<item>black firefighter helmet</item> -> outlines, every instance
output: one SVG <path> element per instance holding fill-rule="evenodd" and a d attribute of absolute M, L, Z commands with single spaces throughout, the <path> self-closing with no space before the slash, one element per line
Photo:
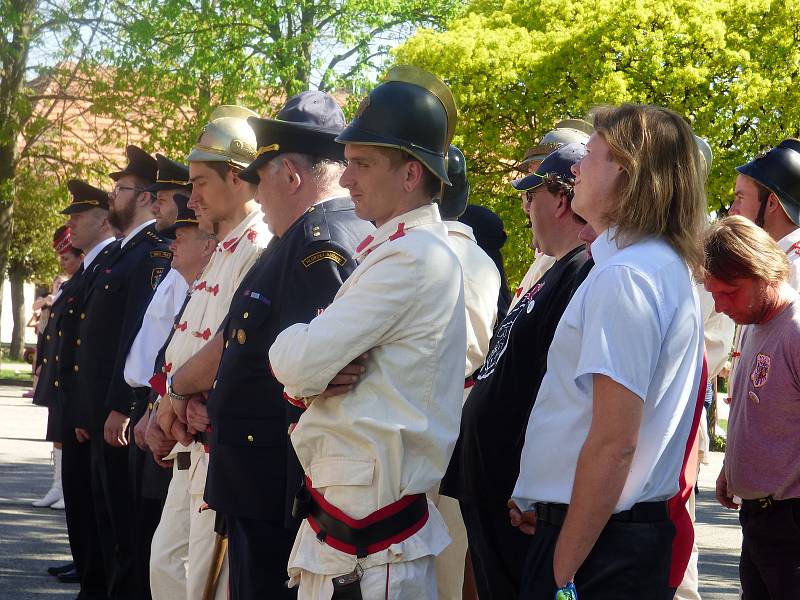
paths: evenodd
<path fill-rule="evenodd" d="M 783 141 L 776 147 L 764 154 L 743 165 L 736 167 L 738 172 L 752 179 L 775 194 L 780 202 L 787 215 L 795 225 L 800 225 L 800 140 L 790 138 Z M 760 209 L 757 225 L 763 226 L 763 221 L 765 202 Z"/>
<path fill-rule="evenodd" d="M 408 153 L 418 160 L 446 185 L 450 184 L 447 174 L 446 154 L 455 129 L 457 114 L 455 103 L 449 88 L 432 74 L 416 67 L 403 65 L 393 67 L 387 74 L 385 80 L 363 99 L 353 120 L 335 140 L 340 143 L 378 146 L 400 149 Z"/>
<path fill-rule="evenodd" d="M 465 154 L 457 147 L 451 144 L 448 151 L 447 174 L 452 185 L 443 187 L 439 208 L 442 220 L 458 220 L 467 208 L 470 190 L 470 186 L 467 178 Z"/>

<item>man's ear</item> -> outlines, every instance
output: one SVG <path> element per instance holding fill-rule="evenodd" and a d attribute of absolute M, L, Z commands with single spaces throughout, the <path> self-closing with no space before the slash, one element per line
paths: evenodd
<path fill-rule="evenodd" d="M 773 212 L 777 210 L 783 210 L 782 206 L 778 198 L 774 192 L 770 192 L 770 193 L 767 199 L 767 205 L 766 209 L 770 212 Z"/>
<path fill-rule="evenodd" d="M 556 211 L 555 214 L 556 218 L 562 218 L 568 215 L 569 212 L 571 212 L 570 207 L 570 202 L 568 197 L 564 193 L 559 193 L 557 197 Z"/>
<path fill-rule="evenodd" d="M 304 179 L 303 173 L 293 161 L 285 157 L 282 160 L 282 164 L 283 172 L 282 176 L 289 187 L 290 193 L 296 193 L 303 183 Z"/>
<path fill-rule="evenodd" d="M 405 165 L 404 170 L 405 168 L 404 187 L 405 191 L 410 192 L 418 188 L 422 183 L 424 175 L 424 167 L 418 160 L 410 160 Z"/>

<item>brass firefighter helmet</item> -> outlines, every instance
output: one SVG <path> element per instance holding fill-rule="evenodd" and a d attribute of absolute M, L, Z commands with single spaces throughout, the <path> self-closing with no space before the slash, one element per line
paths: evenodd
<path fill-rule="evenodd" d="M 187 162 L 224 162 L 244 168 L 248 166 L 256 156 L 256 135 L 246 119 L 250 117 L 258 117 L 257 113 L 244 107 L 232 105 L 223 105 L 214 110 L 209 123 L 205 125 L 195 145 L 187 158 Z"/>
<path fill-rule="evenodd" d="M 550 154 L 563 145 L 570 143 L 576 142 L 585 144 L 593 132 L 593 127 L 589 122 L 579 119 L 566 119 L 557 123 L 554 129 L 545 134 L 536 146 L 527 150 L 520 166 L 525 165 L 533 161 L 542 161 Z"/>

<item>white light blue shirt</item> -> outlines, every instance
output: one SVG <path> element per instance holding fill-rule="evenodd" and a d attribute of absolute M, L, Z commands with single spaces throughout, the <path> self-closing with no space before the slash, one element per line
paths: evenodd
<path fill-rule="evenodd" d="M 523 510 L 530 510 L 535 502 L 570 503 L 578 457 L 591 426 L 593 406 L 593 374 L 604 374 L 641 398 L 644 404 L 638 443 L 628 478 L 614 512 L 626 510 L 638 502 L 665 500 L 677 494 L 680 472 L 693 418 L 703 360 L 703 333 L 701 311 L 688 266 L 667 242 L 649 237 L 619 249 L 612 229 L 600 235 L 591 246 L 596 265 L 574 295 L 558 325 L 548 354 L 547 369 L 528 423 L 518 479 L 512 496 Z"/>
<path fill-rule="evenodd" d="M 159 283 L 147 308 L 139 331 L 132 345 L 126 360 L 124 371 L 124 377 L 127 384 L 132 387 L 149 387 L 149 381 L 154 373 L 154 364 L 159 351 L 166 341 L 174 322 L 175 316 L 181 308 L 186 297 L 189 287 L 183 276 L 176 269 L 170 269 Z"/>

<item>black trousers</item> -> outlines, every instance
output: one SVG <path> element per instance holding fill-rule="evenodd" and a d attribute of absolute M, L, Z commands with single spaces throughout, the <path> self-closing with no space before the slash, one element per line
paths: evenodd
<path fill-rule="evenodd" d="M 133 517 L 133 540 L 134 544 L 133 565 L 134 576 L 139 582 L 144 582 L 141 597 L 145 600 L 150 600 L 149 575 L 150 551 L 153 536 L 160 520 L 163 504 L 161 500 L 147 497 L 143 494 L 144 474 L 148 461 L 160 470 L 147 451 L 143 451 L 136 445 L 133 427 L 129 431 L 128 462 L 128 470 L 130 478 L 130 486 L 134 508 Z"/>
<path fill-rule="evenodd" d="M 77 571 L 80 577 L 80 592 L 78 596 L 79 600 L 100 600 L 107 597 L 107 585 L 101 551 L 91 485 L 91 455 L 89 442 L 79 443 L 72 428 L 63 428 L 61 437 L 63 442 L 62 457 L 62 484 L 66 508 L 65 512 L 70 546 Z"/>
<path fill-rule="evenodd" d="M 111 600 L 141 600 L 146 597 L 149 580 L 140 581 L 134 567 L 136 549 L 135 530 L 136 524 L 133 491 L 130 486 L 128 448 L 124 447 L 119 448 L 111 446 L 104 442 L 102 430 L 91 432 L 91 487 L 95 507 L 97 524 L 101 539 L 101 549 L 108 587 L 108 595 Z"/>
<path fill-rule="evenodd" d="M 670 598 L 668 584 L 674 527 L 670 520 L 648 523 L 635 523 L 610 521 L 603 530 L 592 550 L 575 576 L 575 583 L 580 600 L 637 600 L 644 598 L 659 600 Z M 528 600 L 552 600 L 557 589 L 553 572 L 553 558 L 560 527 L 539 520 L 524 566 L 521 599 Z"/>
<path fill-rule="evenodd" d="M 797 600 L 800 596 L 800 498 L 772 503 L 764 508 L 756 501 L 745 501 L 740 510 L 740 521 L 743 531 L 743 539 L 739 570 L 744 600 Z"/>
<path fill-rule="evenodd" d="M 228 552 L 230 576 L 230 600 L 292 599 L 296 597 L 296 588 L 287 588 L 287 565 L 295 534 L 284 527 L 282 523 L 251 519 L 227 515 L 228 537 Z"/>
<path fill-rule="evenodd" d="M 508 510 L 503 501 L 499 500 L 494 504 L 481 505 L 465 502 L 459 502 L 467 533 L 469 549 L 478 593 L 481 600 L 499 600 L 519 598 L 523 566 L 532 537 L 522 533 L 510 524 Z"/>

